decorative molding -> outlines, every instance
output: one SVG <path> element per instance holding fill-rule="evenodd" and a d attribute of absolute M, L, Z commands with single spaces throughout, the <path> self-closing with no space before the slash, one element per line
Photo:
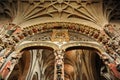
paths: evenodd
<path fill-rule="evenodd" d="M 63 29 L 57 30 L 58 29 L 54 29 L 51 37 L 51 41 L 56 42 L 68 42 L 69 40 L 68 30 Z"/>

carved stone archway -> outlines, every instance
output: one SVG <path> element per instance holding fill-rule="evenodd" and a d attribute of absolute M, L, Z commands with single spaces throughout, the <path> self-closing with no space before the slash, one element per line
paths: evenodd
<path fill-rule="evenodd" d="M 14 56 L 15 54 L 15 58 L 17 57 L 19 61 L 19 59 L 22 54 L 20 53 L 22 49 L 41 49 L 43 47 L 50 47 L 54 49 L 53 55 L 55 55 L 56 59 L 56 60 L 60 61 L 64 58 L 61 58 L 57 59 L 57 56 L 59 56 L 63 57 L 65 55 L 60 53 L 64 53 L 65 49 L 69 47 L 77 46 L 80 47 L 80 46 L 85 47 L 93 48 L 97 49 L 99 54 L 98 55 L 103 59 L 101 60 L 106 60 L 106 58 L 109 58 L 109 61 L 114 61 L 110 54 L 109 54 L 105 52 L 109 49 L 105 47 L 107 46 L 107 45 L 110 40 L 108 36 L 105 34 L 101 33 L 101 31 L 91 27 L 85 25 L 73 23 L 70 23 L 66 22 L 62 23 L 60 22 L 56 23 L 52 22 L 54 23 L 46 23 L 37 25 L 29 26 L 31 27 L 26 27 L 26 29 L 20 30 L 19 34 L 15 33 L 16 34 L 14 37 L 14 34 L 7 37 L 6 39 L 10 40 L 8 43 L 10 43 L 11 40 L 14 41 L 16 43 L 8 45 L 14 47 L 13 54 Z M 61 78 L 63 79 L 64 79 L 64 63 L 62 61 L 62 65 L 61 70 L 62 69 L 60 73 L 63 73 Z M 56 74 L 57 68 L 55 68 L 58 64 L 59 63 L 56 63 L 54 69 L 54 77 Z M 56 76 L 54 79 L 59 78 L 61 77 Z M 27 78 L 31 79 L 30 77 Z M 30 74 L 32 75 L 31 72 Z M 7 46 L 6 48 L 8 48 Z M 43 71 L 45 71 L 44 69 Z M 36 64 L 37 66 L 37 63 Z M 45 80 L 45 77 L 44 78 Z"/>
<path fill-rule="evenodd" d="M 103 75 L 110 74 L 112 71 L 114 74 L 113 78 L 120 76 L 119 71 L 120 58 L 119 54 L 120 54 L 119 44 L 120 40 L 119 27 L 112 24 L 118 20 L 120 20 L 119 15 L 120 11 L 119 10 L 120 4 L 118 0 L 108 0 L 110 1 L 104 0 L 5 0 L 1 0 L 0 3 L 0 73 L 3 79 L 8 79 L 13 69 L 13 75 L 14 73 L 15 65 L 19 63 L 23 57 L 25 51 L 29 51 L 31 58 L 30 56 L 31 61 L 29 66 L 33 66 L 28 70 L 28 74 L 25 76 L 29 80 L 33 79 L 37 79 L 35 74 L 39 75 L 38 80 L 42 79 L 43 80 L 52 80 L 58 78 L 63 78 L 63 80 L 65 75 L 65 80 L 75 80 L 76 78 L 73 73 L 76 68 L 75 64 L 75 60 L 77 53 L 80 53 L 77 58 L 79 58 L 79 65 L 81 61 L 80 58 L 84 59 L 80 55 L 86 53 L 90 54 L 84 56 L 90 60 L 95 60 L 101 63 L 102 67 L 100 67 L 101 71 L 99 70 L 97 71 L 105 74 Z M 84 78 L 79 79 L 88 79 L 88 75 L 87 77 L 85 72 L 80 75 Z M 108 73 L 104 72 L 107 68 L 112 70 Z M 91 54 L 92 53 L 98 53 L 95 55 Z M 114 69 L 110 66 L 111 64 L 114 68 Z M 70 48 L 74 49 L 69 51 Z M 62 65 L 57 63 L 61 62 Z M 97 65 L 97 62 L 93 63 Z M 92 64 L 91 62 L 86 64 Z M 80 68 L 80 65 L 76 67 Z M 4 21 L 5 25 L 2 23 Z M 94 59 L 97 57 L 99 59 Z M 92 65 L 89 66 L 93 68 Z M 56 77 L 56 72 L 58 74 Z M 95 52 L 94 51 L 97 49 L 97 51 Z M 83 65 L 86 62 L 84 61 Z M 26 58 L 23 60 L 27 60 Z M 66 74 L 70 73 L 70 75 Z M 73 56 L 73 58 L 70 57 Z M 19 74 L 22 75 L 22 73 Z M 65 57 L 65 62 L 64 60 Z M 93 74 L 95 73 L 90 73 Z M 55 76 L 50 76 L 53 75 Z"/>

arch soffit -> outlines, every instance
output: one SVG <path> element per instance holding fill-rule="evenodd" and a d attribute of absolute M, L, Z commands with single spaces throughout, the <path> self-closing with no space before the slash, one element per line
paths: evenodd
<path fill-rule="evenodd" d="M 67 43 L 65 43 L 61 45 L 57 44 L 53 42 L 38 41 L 37 41 L 27 41 L 29 42 L 24 42 L 17 46 L 16 51 L 15 49 L 16 53 L 18 53 L 24 49 L 30 47 L 34 47 L 35 46 L 39 47 L 40 46 L 49 47 L 55 50 L 65 50 L 71 47 L 86 47 L 93 48 L 99 51 L 98 55 L 103 56 L 101 55 L 106 55 L 106 52 L 103 46 L 96 42 L 86 41 L 71 41 Z"/>
<path fill-rule="evenodd" d="M 43 47 L 47 47 L 57 50 L 58 49 L 57 45 L 52 43 L 53 42 L 40 41 L 22 41 L 24 42 L 20 43 L 21 44 L 17 46 L 15 51 L 17 52 L 15 53 L 18 53 L 24 49 L 30 47 L 41 47 L 39 46 Z"/>

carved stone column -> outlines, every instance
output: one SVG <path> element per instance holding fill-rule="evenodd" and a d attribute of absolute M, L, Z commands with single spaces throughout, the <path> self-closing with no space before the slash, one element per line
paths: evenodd
<path fill-rule="evenodd" d="M 54 80 L 64 80 L 64 51 L 62 50 L 57 50 L 54 52 L 55 56 L 55 62 L 54 75 Z"/>

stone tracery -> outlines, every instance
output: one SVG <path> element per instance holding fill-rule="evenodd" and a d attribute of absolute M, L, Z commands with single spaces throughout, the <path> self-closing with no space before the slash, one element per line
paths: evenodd
<path fill-rule="evenodd" d="M 9 61 L 14 59 L 18 61 L 22 54 L 16 54 L 11 52 L 16 52 L 17 47 L 21 44 L 26 44 L 26 48 L 30 46 L 36 49 L 38 49 L 35 47 L 44 47 L 48 44 L 48 46 L 51 46 L 51 42 L 55 43 L 56 44 L 52 46 L 59 45 L 60 48 L 62 44 L 66 44 L 73 41 L 83 41 L 83 43 L 89 41 L 93 41 L 98 43 L 106 50 L 104 51 L 108 54 L 99 55 L 105 63 L 104 67 L 101 68 L 105 69 L 105 66 L 107 66 L 115 73 L 119 74 L 120 73 L 113 71 L 115 70 L 111 68 L 108 63 L 112 63 L 116 65 L 120 63 L 119 56 L 119 30 L 114 26 L 107 23 L 116 16 L 113 16 L 112 9 L 109 6 L 115 2 L 111 2 L 107 3 L 106 1 L 102 4 L 107 4 L 108 7 L 105 7 L 107 5 L 104 5 L 104 10 L 107 13 L 102 14 L 100 10 L 100 14 L 96 15 L 94 11 L 95 9 L 96 11 L 95 5 L 99 6 L 101 5 L 101 1 L 97 1 L 91 0 L 93 1 L 87 0 L 80 0 L 82 1 L 76 0 L 39 0 L 41 1 L 35 0 L 31 0 L 27 1 L 22 0 L 18 1 L 18 2 L 14 0 L 9 3 L 5 4 L 5 2 L 0 3 L 1 4 L 9 11 L 5 11 L 6 15 L 7 13 L 13 19 L 12 23 L 8 24 L 3 27 L 1 27 L 0 36 L 1 41 L 0 42 L 0 54 L 4 53 L 6 55 L 0 56 L 0 60 L 1 70 L 4 70 L 2 69 L 6 64 L 6 59 Z M 25 27 L 24 22 L 26 25 L 26 22 L 32 21 L 37 22 L 33 20 L 36 19 L 36 21 L 38 17 L 39 19 L 37 20 L 41 22 L 38 24 L 27 26 L 29 27 Z M 44 80 L 50 79 L 54 79 L 49 77 L 50 75 L 45 78 L 44 74 L 48 75 L 50 73 L 45 72 L 45 71 L 50 69 L 51 71 L 51 68 L 44 69 L 42 68 L 45 73 L 40 74 L 44 77 L 41 78 Z M 33 44 L 29 44 L 23 43 L 26 41 L 38 41 L 43 42 L 43 43 L 48 41 L 48 43 L 43 44 L 37 44 L 37 42 Z M 65 79 L 72 79 L 69 74 L 65 72 Z M 87 21 L 96 24 L 93 26 L 87 26 Z M 83 78 L 80 79 L 86 79 L 89 77 L 86 77 L 86 73 L 82 73 Z M 107 24 L 103 29 L 99 29 L 98 26 L 101 28 L 104 24 Z M 82 23 L 81 19 L 86 21 L 86 23 L 80 24 Z M 42 22 L 45 21 L 40 19 L 46 19 L 49 21 L 47 22 Z M 14 8 L 14 7 L 17 2 L 17 5 L 16 9 L 11 9 Z M 12 4 L 12 8 L 6 8 Z M 24 9 L 22 7 L 22 6 L 27 5 Z M 6 70 L 10 69 L 9 68 L 8 66 L 5 70 Z M 39 61 L 41 65 L 44 63 Z M 48 67 L 50 66 L 44 65 L 44 67 Z M 119 70 L 119 66 L 117 66 L 118 72 Z M 9 71 L 5 73 L 9 75 Z M 15 56 L 13 57 L 9 57 L 10 55 Z M 94 10 L 88 8 L 93 8 L 94 6 Z M 1 9 L 2 14 L 4 10 Z M 107 22 L 106 18 L 109 18 Z M 66 64 L 70 67 L 71 65 Z M 118 7 L 119 4 L 115 6 Z M 65 19 L 62 21 L 63 17 Z M 58 38 L 59 40 L 60 38 L 60 44 L 59 42 Z M 13 11 L 15 12 L 13 14 L 12 10 Z M 114 14 L 117 15 L 117 12 Z M 57 34 L 57 36 L 55 35 L 52 34 Z M 52 72 L 51 72 L 52 75 L 54 73 Z M 31 10 L 28 6 L 30 6 Z M 21 11 L 23 9 L 23 13 Z M 18 26 L 16 25 L 20 25 L 20 27 Z M 85 64 L 83 65 L 87 65 L 89 64 Z M 101 74 L 105 74 L 107 73 L 103 73 Z M 28 11 L 25 10 L 29 9 Z M 56 31 L 57 33 L 53 32 Z M 52 39 L 55 38 L 56 36 L 56 39 Z M 54 42 L 57 41 L 58 43 Z M 63 33 L 60 32 L 64 31 L 63 32 Z M 73 75 L 74 74 L 70 75 L 73 76 Z M 18 12 L 17 10 L 18 7 Z M 102 16 L 105 15 L 107 16 Z M 73 19 L 72 21 L 70 20 Z M 75 20 L 76 22 L 73 21 Z M 85 43 L 88 44 L 90 43 Z M 25 46 L 24 47 L 26 50 Z M 78 67 L 81 65 L 77 66 Z"/>

